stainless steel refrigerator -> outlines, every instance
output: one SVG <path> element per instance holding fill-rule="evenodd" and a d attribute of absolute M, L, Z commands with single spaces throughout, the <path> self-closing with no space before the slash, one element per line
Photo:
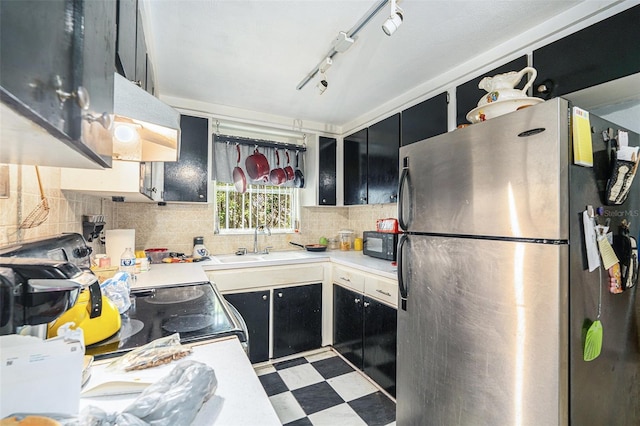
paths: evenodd
<path fill-rule="evenodd" d="M 640 238 L 640 175 L 636 177 L 623 205 L 606 205 L 605 198 L 612 173 L 619 126 L 591 115 L 594 167 L 573 165 L 570 104 L 564 99 L 554 99 L 522 110 L 400 148 L 401 169 L 398 216 L 406 232 L 399 242 L 399 283 L 397 393 L 397 425 L 458 425 L 640 425 L 640 306 L 634 285 L 617 295 L 609 292 L 609 273 L 601 267 L 589 273 L 583 213 L 590 205 L 595 211 L 592 222 L 609 226 L 614 235 L 623 234 L 622 219 L 629 224 L 627 237 Z M 584 361 L 583 350 L 586 328 L 596 319 L 600 300 L 603 335 L 601 354 L 592 361 Z M 629 146 L 639 146 L 640 136 L 629 131 Z"/>

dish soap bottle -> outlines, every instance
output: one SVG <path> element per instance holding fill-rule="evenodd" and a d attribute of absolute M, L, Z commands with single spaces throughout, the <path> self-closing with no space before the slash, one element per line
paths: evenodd
<path fill-rule="evenodd" d="M 193 253 L 192 258 L 197 259 L 208 256 L 209 254 L 208 249 L 204 246 L 203 242 L 204 238 L 201 236 L 197 237 L 194 237 L 194 242 Z"/>
<path fill-rule="evenodd" d="M 127 272 L 134 276 L 135 270 L 136 258 L 131 248 L 126 248 L 122 254 L 120 258 L 120 265 L 119 270 L 123 272 Z"/>

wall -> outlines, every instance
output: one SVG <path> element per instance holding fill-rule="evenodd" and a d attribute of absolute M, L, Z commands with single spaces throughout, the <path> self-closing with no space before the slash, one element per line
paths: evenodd
<path fill-rule="evenodd" d="M 193 246 L 193 236 L 203 236 L 206 247 L 214 254 L 224 254 L 233 253 L 242 246 L 249 251 L 253 250 L 253 235 L 218 235 L 214 233 L 214 205 L 172 204 L 161 207 L 153 204 L 133 203 L 113 203 L 113 222 L 109 227 L 114 228 L 136 229 L 136 249 L 163 247 L 176 252 L 190 253 Z M 259 250 L 269 245 L 275 250 L 287 250 L 296 249 L 289 242 L 304 244 L 317 243 L 320 237 L 335 237 L 340 229 L 353 229 L 357 235 L 362 236 L 362 231 L 375 229 L 375 219 L 396 216 L 396 204 L 391 204 L 380 205 L 343 207 L 302 207 L 300 221 L 301 227 L 297 234 L 274 234 L 270 236 L 259 234 L 258 239 Z"/>
<path fill-rule="evenodd" d="M 41 210 L 42 202 L 34 166 L 24 165 L 9 165 L 9 181 L 10 187 L 9 198 L 0 198 L 0 246 L 29 239 L 53 235 L 65 232 L 82 232 L 82 215 L 89 214 L 101 214 L 104 202 L 100 198 L 74 193 L 63 193 L 60 189 L 60 169 L 48 167 L 39 167 L 42 185 L 49 210 L 46 221 L 36 227 L 28 229 L 19 229 L 19 225 L 35 210 Z"/>
<path fill-rule="evenodd" d="M 105 214 L 106 229 L 136 228 L 136 249 L 163 247 L 175 252 L 191 253 L 194 236 L 203 236 L 208 249 L 215 254 L 233 253 L 238 247 L 246 247 L 250 252 L 253 248 L 253 235 L 214 235 L 214 205 L 180 204 L 170 204 L 161 207 L 150 203 L 115 203 L 110 200 L 68 191 L 60 191 L 60 168 L 39 167 L 44 192 L 50 209 L 46 221 L 38 227 L 20 230 L 18 226 L 41 202 L 34 166 L 9 165 L 10 198 L 0 198 L 0 246 L 28 239 L 44 237 L 66 232 L 82 233 L 82 216 L 88 214 Z M 354 230 L 359 237 L 363 231 L 375 229 L 375 219 L 396 216 L 396 204 L 341 207 L 301 207 L 301 228 L 298 234 L 287 234 L 259 235 L 259 249 L 270 246 L 277 250 L 291 250 L 296 248 L 290 245 L 290 241 L 305 244 L 317 243 L 320 237 L 336 237 L 338 231 L 345 228 Z M 105 253 L 104 245 L 94 241 L 92 245 L 95 253 Z"/>

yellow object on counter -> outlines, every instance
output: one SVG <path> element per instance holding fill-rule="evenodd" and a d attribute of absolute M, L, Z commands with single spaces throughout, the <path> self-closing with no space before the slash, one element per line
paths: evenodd
<path fill-rule="evenodd" d="M 88 289 L 84 289 L 80 294 L 74 306 L 65 312 L 57 319 L 48 325 L 47 335 L 48 339 L 57 336 L 58 328 L 67 323 L 72 321 L 75 325 L 71 329 L 81 328 L 83 331 L 85 345 L 90 345 L 106 339 L 115 334 L 121 328 L 121 318 L 118 310 L 114 303 L 105 296 L 101 296 L 102 304 L 102 310 L 100 315 L 94 318 L 90 318 L 90 293 Z"/>
<path fill-rule="evenodd" d="M 363 250 L 363 239 L 361 238 L 355 238 L 354 243 L 354 250 L 359 251 Z"/>
<path fill-rule="evenodd" d="M 138 258 L 146 258 L 147 256 L 144 250 L 138 250 L 136 251 L 135 252 L 135 257 Z"/>

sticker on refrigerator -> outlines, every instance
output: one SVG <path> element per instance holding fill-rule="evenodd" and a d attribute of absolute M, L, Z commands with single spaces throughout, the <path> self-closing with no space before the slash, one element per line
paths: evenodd
<path fill-rule="evenodd" d="M 577 107 L 573 107 L 572 112 L 572 125 L 573 147 L 573 156 L 574 164 L 586 167 L 593 167 L 593 153 L 591 132 L 591 128 L 589 118 L 589 112 Z"/>

